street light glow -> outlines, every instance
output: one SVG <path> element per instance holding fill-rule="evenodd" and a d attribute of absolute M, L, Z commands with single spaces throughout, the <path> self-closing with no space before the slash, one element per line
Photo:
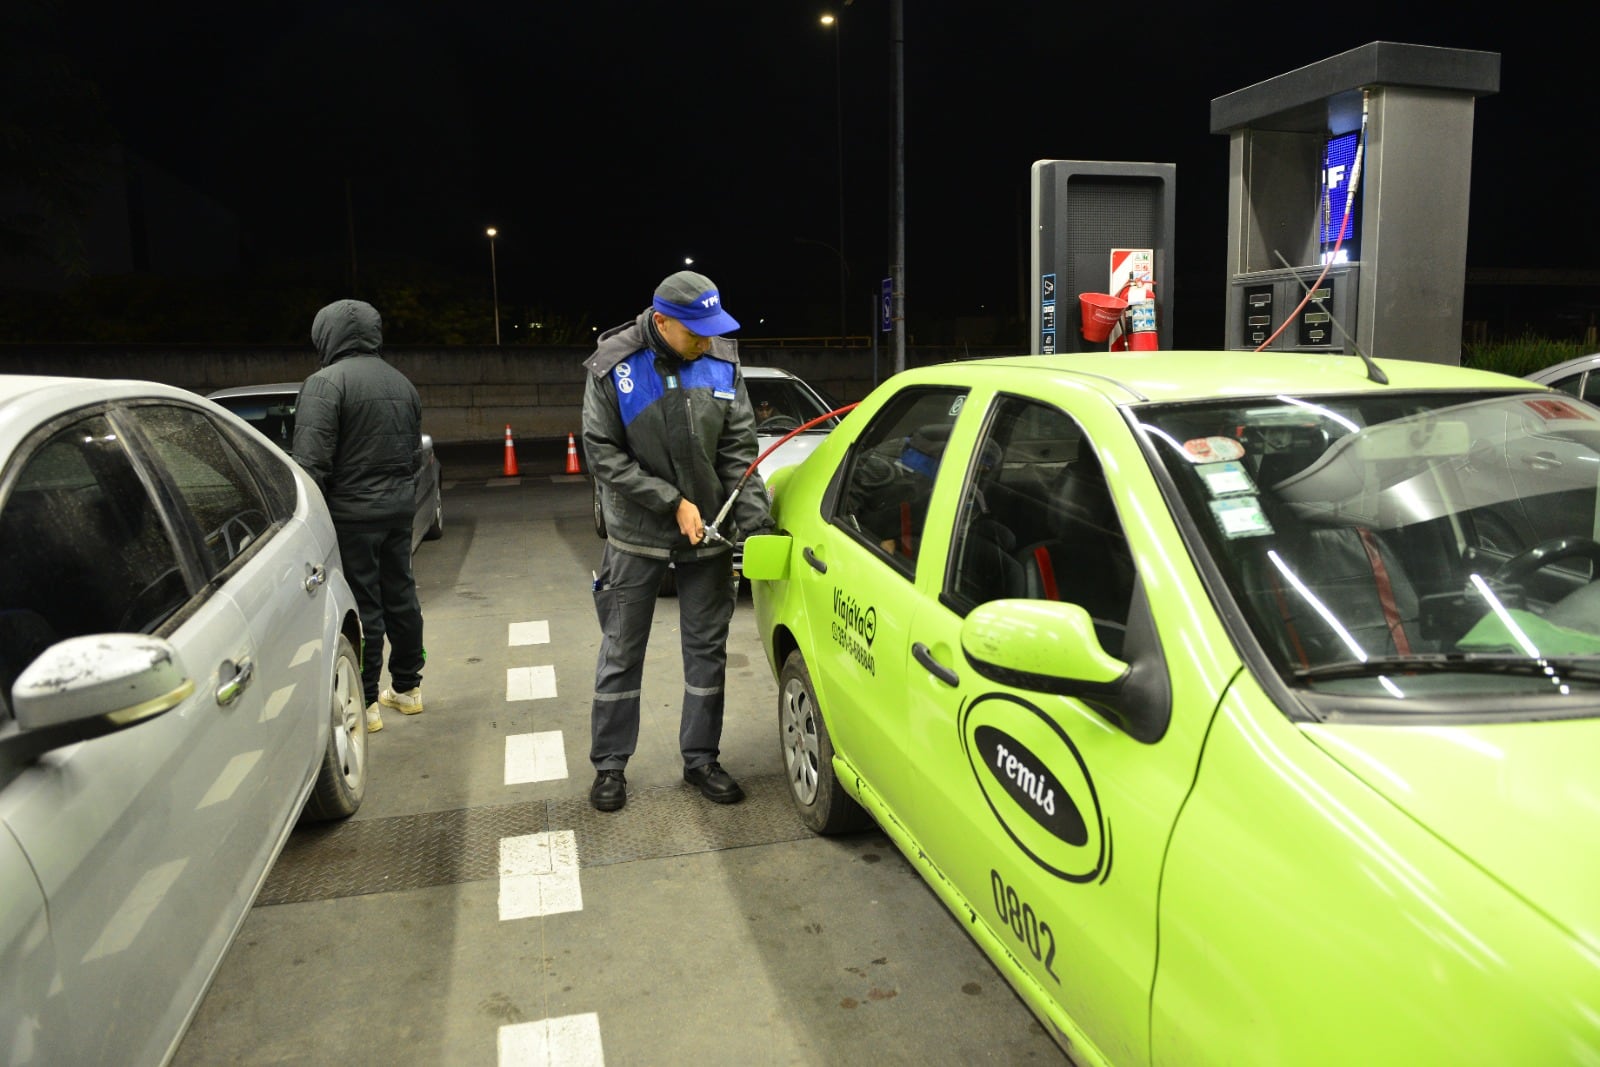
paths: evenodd
<path fill-rule="evenodd" d="M 486 235 L 491 238 L 497 237 L 497 229 L 491 226 L 486 229 Z"/>
<path fill-rule="evenodd" d="M 825 26 L 833 26 L 836 20 L 834 15 L 830 14 L 823 14 L 820 19 L 821 24 Z"/>

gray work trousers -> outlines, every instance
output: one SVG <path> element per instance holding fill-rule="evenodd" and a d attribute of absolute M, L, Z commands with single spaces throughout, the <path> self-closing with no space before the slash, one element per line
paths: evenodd
<path fill-rule="evenodd" d="M 669 561 L 622 552 L 606 544 L 594 596 L 602 638 L 597 664 L 591 720 L 591 761 L 597 771 L 623 768 L 636 749 L 639 727 L 643 667 L 658 591 Z M 679 561 L 675 565 L 684 688 L 680 725 L 680 749 L 686 770 L 718 759 L 724 709 L 724 691 L 727 657 L 726 644 L 736 595 L 731 552 L 692 561 Z"/>

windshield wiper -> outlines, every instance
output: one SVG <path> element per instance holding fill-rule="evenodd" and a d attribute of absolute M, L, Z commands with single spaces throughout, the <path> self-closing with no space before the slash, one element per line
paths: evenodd
<path fill-rule="evenodd" d="M 1559 657 L 1538 659 L 1520 656 L 1448 653 L 1405 656 L 1376 657 L 1365 660 L 1348 660 L 1299 669 L 1293 672 L 1296 680 L 1311 681 L 1410 673 L 1440 673 L 1444 672 L 1510 674 L 1537 676 L 1559 675 L 1600 681 L 1600 656 Z"/>

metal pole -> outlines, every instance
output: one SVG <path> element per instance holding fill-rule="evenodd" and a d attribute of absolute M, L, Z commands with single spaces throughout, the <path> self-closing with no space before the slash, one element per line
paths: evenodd
<path fill-rule="evenodd" d="M 498 307 L 497 269 L 495 259 L 495 236 L 491 231 L 490 240 L 492 285 L 493 289 L 494 323 L 495 329 L 495 342 L 497 346 L 501 344 L 501 338 Z"/>
<path fill-rule="evenodd" d="M 906 369 L 905 300 L 905 271 L 904 258 L 905 236 L 904 131 L 903 0 L 891 0 L 892 63 L 894 82 L 894 130 L 895 152 L 894 191 L 894 254 L 891 268 L 892 288 L 892 309 L 894 341 L 894 368 L 897 373 Z"/>
<path fill-rule="evenodd" d="M 838 200 L 838 250 L 840 262 L 839 277 L 839 304 L 841 349 L 847 344 L 846 297 L 846 272 L 845 253 L 843 140 L 842 135 L 842 94 L 840 44 L 842 29 L 842 20 L 836 19 L 833 26 L 835 46 L 836 132 L 837 184 Z"/>

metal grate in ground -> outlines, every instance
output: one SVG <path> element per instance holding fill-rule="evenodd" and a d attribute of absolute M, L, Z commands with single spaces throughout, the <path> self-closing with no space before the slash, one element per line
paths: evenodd
<path fill-rule="evenodd" d="M 587 795 L 510 805 L 455 810 L 303 828 L 292 834 L 256 901 L 257 906 L 304 902 L 498 878 L 500 839 L 561 829 L 575 831 L 580 868 L 795 840 L 811 836 L 794 812 L 785 778 L 776 775 L 743 779 L 746 799 L 737 805 L 713 805 L 688 785 L 629 790 L 628 804 L 621 812 L 601 813 L 589 806 Z"/>

